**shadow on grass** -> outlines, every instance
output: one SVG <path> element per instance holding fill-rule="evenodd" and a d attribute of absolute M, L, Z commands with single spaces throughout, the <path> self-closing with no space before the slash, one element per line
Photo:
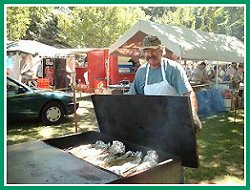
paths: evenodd
<path fill-rule="evenodd" d="M 67 135 L 73 134 L 77 132 L 78 133 L 86 132 L 92 130 L 98 130 L 97 123 L 93 108 L 89 107 L 80 107 L 77 111 L 76 118 L 74 115 L 68 116 L 64 119 L 62 123 L 58 125 L 48 126 L 43 126 L 39 120 L 20 120 L 12 122 L 8 122 L 7 127 L 7 144 L 10 145 L 29 141 L 40 140 L 57 137 Z"/>
<path fill-rule="evenodd" d="M 187 183 L 204 183 L 205 180 L 207 184 L 208 183 L 219 183 L 215 181 L 224 178 L 228 176 L 233 176 L 243 181 L 244 177 L 244 114 L 243 110 L 237 110 L 236 120 L 234 117 L 235 112 L 229 113 L 221 113 L 202 119 L 203 127 L 202 131 L 197 134 L 198 153 L 200 162 L 200 166 L 198 169 L 194 169 L 186 168 Z"/>

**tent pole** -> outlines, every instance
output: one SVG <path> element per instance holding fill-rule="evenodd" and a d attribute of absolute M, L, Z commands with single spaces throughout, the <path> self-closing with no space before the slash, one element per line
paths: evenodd
<path fill-rule="evenodd" d="M 73 67 L 73 71 L 71 75 L 72 79 L 72 88 L 73 92 L 74 106 L 74 121 L 75 131 L 77 134 L 78 130 L 77 121 L 76 104 L 76 99 L 77 101 L 76 92 L 76 75 L 75 64 L 75 60 L 74 58 Z"/>
<path fill-rule="evenodd" d="M 183 58 L 179 57 L 179 63 L 181 64 L 182 59 Z"/>
<path fill-rule="evenodd" d="M 110 75 L 109 77 L 110 74 L 109 72 L 110 64 L 109 66 L 110 62 L 109 60 L 111 59 L 107 58 L 106 60 L 105 58 L 105 62 L 106 76 L 107 82 L 107 86 L 109 86 L 110 79 Z M 107 55 L 110 56 L 110 54 Z"/>

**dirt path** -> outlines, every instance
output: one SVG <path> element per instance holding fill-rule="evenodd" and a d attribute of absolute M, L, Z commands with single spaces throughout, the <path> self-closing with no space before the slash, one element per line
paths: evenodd
<path fill-rule="evenodd" d="M 87 98 L 87 99 L 80 101 L 79 107 L 77 111 L 77 124 L 79 128 L 80 129 L 85 131 L 94 130 L 98 130 L 96 117 L 94 111 L 93 105 L 90 99 L 91 98 Z"/>

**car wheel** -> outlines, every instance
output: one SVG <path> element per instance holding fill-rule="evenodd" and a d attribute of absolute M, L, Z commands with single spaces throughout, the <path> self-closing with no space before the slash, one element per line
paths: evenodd
<path fill-rule="evenodd" d="M 51 125 L 60 123 L 64 117 L 65 112 L 61 104 L 56 102 L 51 102 L 47 104 L 46 104 L 42 110 L 41 115 L 42 123 L 46 125 Z"/>

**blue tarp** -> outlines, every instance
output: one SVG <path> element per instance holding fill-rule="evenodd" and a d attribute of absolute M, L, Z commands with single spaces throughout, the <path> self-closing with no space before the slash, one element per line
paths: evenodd
<path fill-rule="evenodd" d="M 224 104 L 224 98 L 220 90 L 216 89 L 209 89 L 209 90 L 197 92 L 196 93 L 197 98 L 198 102 L 198 115 L 201 116 L 208 116 L 218 112 L 221 112 L 226 111 Z"/>

